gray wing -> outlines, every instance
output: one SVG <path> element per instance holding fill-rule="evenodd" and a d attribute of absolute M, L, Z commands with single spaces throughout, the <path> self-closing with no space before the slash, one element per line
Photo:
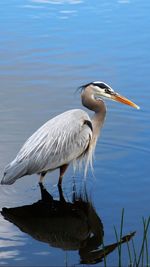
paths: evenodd
<path fill-rule="evenodd" d="M 25 143 L 18 154 L 14 161 L 7 166 L 5 171 L 6 175 L 11 169 L 11 174 L 12 180 L 14 176 L 12 172 L 14 168 L 21 168 L 17 178 L 17 173 L 15 173 L 15 180 L 20 177 L 27 174 L 39 173 L 43 171 L 55 169 L 60 166 L 64 164 L 69 163 L 74 160 L 78 158 L 87 148 L 92 137 L 92 131 L 84 121 L 91 121 L 87 113 L 82 110 L 77 109 L 65 112 L 57 116 L 50 120 L 46 123 L 33 134 Z M 18 170 L 14 171 L 18 173 Z"/>

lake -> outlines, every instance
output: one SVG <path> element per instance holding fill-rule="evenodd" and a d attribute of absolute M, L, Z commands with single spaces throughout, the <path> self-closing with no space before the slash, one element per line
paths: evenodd
<path fill-rule="evenodd" d="M 138 251 L 141 245 L 143 232 L 142 217 L 147 218 L 150 214 L 150 166 L 149 162 L 150 150 L 149 134 L 150 130 L 150 107 L 149 72 L 150 54 L 149 13 L 150 1 L 130 0 L 96 1 L 84 0 L 17 0 L 7 1 L 2 0 L 1 4 L 0 33 L 0 85 L 0 170 L 2 178 L 4 168 L 16 155 L 23 143 L 35 130 L 52 117 L 69 109 L 76 108 L 83 108 L 80 100 L 80 93 L 75 90 L 80 86 L 91 81 L 103 80 L 119 93 L 127 97 L 141 107 L 140 111 L 111 101 L 106 101 L 107 109 L 107 117 L 96 147 L 94 165 L 94 175 L 89 171 L 86 182 L 82 171 L 74 174 L 71 165 L 66 173 L 63 182 L 62 202 L 67 204 L 60 205 L 58 188 L 57 190 L 58 171 L 48 174 L 44 182 L 46 199 L 46 206 L 42 206 L 38 177 L 34 175 L 24 177 L 12 185 L 0 186 L 0 211 L 4 208 L 17 208 L 12 210 L 4 209 L 0 219 L 0 264 L 10 266 L 76 266 L 87 263 L 82 261 L 84 253 L 82 249 L 89 239 L 99 233 L 104 234 L 104 244 L 108 245 L 116 242 L 114 225 L 119 233 L 122 210 L 124 209 L 124 218 L 123 235 L 136 231 L 135 239 L 135 246 Z M 115 266 L 119 263 L 117 249 L 107 256 L 107 266 Z M 126 243 L 122 247 L 122 261 L 125 267 L 129 264 L 129 259 Z M 69 230 L 67 240 L 60 233 L 53 235 L 64 225 L 64 231 Z M 47 215 L 49 203 L 54 203 L 51 210 L 52 214 Z M 97 246 L 101 244 L 101 238 L 98 234 L 97 242 Z M 58 217 L 58 228 L 56 221 L 51 222 L 54 217 Z M 104 266 L 104 260 L 100 263 L 94 263 L 98 266 Z M 90 233 L 89 229 L 99 229 L 94 231 Z M 76 199 L 72 200 L 75 193 Z M 16 219 L 21 216 L 21 221 Z M 85 183 L 87 188 L 85 194 Z M 45 222 L 41 220 L 46 217 Z M 53 210 L 58 211 L 57 215 Z"/>

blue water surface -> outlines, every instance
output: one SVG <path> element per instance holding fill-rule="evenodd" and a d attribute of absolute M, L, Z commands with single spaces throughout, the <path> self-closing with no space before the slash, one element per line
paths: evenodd
<path fill-rule="evenodd" d="M 150 96 L 149 81 L 150 59 L 149 46 L 150 48 L 149 19 L 150 2 L 137 0 L 97 0 L 93 1 L 87 0 L 4 0 L 1 2 L 0 33 L 1 31 L 0 45 L 0 165 L 1 176 L 6 165 L 14 158 L 24 141 L 39 127 L 50 118 L 66 110 L 74 108 L 81 108 L 80 94 L 75 90 L 81 85 L 94 80 L 101 80 L 111 85 L 114 90 L 134 101 L 141 109 L 135 110 L 127 106 L 107 101 L 107 117 L 96 147 L 94 165 L 94 175 L 89 171 L 86 181 L 91 199 L 97 214 L 101 218 L 104 228 L 104 240 L 106 244 L 115 242 L 114 224 L 119 230 L 122 210 L 125 209 L 123 235 L 133 231 L 137 231 L 135 238 L 135 247 L 139 250 L 142 238 L 142 216 L 147 219 L 150 214 L 150 166 L 149 162 L 150 150 L 149 134 L 150 130 Z M 0 216 L 0 264 L 12 266 L 71 266 L 80 264 L 80 258 L 77 250 L 65 250 L 40 242 L 23 229 L 22 230 Z M 36 175 L 21 178 L 13 186 L 0 186 L 0 209 L 33 204 L 40 199 L 40 192 Z M 71 166 L 63 179 L 63 189 L 67 196 L 71 197 L 73 180 L 78 185 L 83 179 L 83 172 L 76 172 L 75 177 Z M 57 200 L 58 194 L 56 185 L 58 175 L 58 171 L 46 175 L 45 184 L 46 188 Z M 117 252 L 113 252 L 107 259 L 108 266 L 116 266 L 118 262 Z M 122 260 L 125 265 L 129 264 L 127 249 L 124 244 Z M 103 267 L 104 262 L 96 264 Z"/>

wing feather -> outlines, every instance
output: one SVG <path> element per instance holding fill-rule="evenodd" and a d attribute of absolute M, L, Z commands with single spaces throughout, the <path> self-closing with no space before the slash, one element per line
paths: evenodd
<path fill-rule="evenodd" d="M 51 170 L 56 168 L 64 164 L 69 163 L 80 156 L 86 149 L 92 136 L 92 132 L 90 128 L 86 125 L 84 125 L 84 121 L 90 119 L 87 113 L 82 110 L 75 109 L 77 110 L 71 110 L 63 113 L 50 120 L 46 123 L 33 134 L 26 142 L 18 154 L 15 160 L 16 162 L 28 161 L 28 168 L 27 173 L 30 174 L 34 173 L 38 173 L 45 170 Z"/>

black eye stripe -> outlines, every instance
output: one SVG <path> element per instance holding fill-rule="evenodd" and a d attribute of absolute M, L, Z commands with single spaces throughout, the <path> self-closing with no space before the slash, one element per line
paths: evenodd
<path fill-rule="evenodd" d="M 113 92 L 110 87 L 106 84 L 102 82 L 97 83 L 99 82 L 95 83 L 97 82 L 94 83 L 94 81 L 92 84 L 99 87 L 100 89 L 104 89 L 105 93 L 111 95 L 113 94 Z"/>
<path fill-rule="evenodd" d="M 111 93 L 110 89 L 106 88 L 105 91 L 105 93 L 111 94 Z"/>
<path fill-rule="evenodd" d="M 100 87 L 102 89 L 109 89 L 109 87 L 104 83 L 100 83 L 102 82 L 98 83 L 93 83 L 93 85 Z"/>
<path fill-rule="evenodd" d="M 80 89 L 82 91 L 83 90 L 87 87 L 91 85 L 99 87 L 99 88 L 104 90 L 106 92 L 104 93 L 112 94 L 113 92 L 110 87 L 106 84 L 102 82 L 92 82 L 87 84 L 80 86 L 82 87 L 77 88 Z"/>

